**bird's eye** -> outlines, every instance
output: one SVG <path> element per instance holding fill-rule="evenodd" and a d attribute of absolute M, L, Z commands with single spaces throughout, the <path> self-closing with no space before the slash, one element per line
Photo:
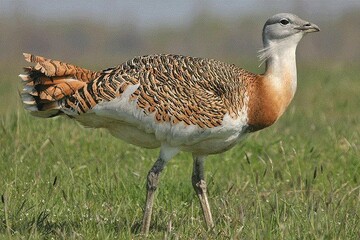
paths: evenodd
<path fill-rule="evenodd" d="M 280 21 L 281 25 L 285 25 L 289 24 L 289 20 L 285 19 L 283 19 Z"/>

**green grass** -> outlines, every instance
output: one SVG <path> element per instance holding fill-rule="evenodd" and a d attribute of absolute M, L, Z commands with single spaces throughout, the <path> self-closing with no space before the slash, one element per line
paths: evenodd
<path fill-rule="evenodd" d="M 214 231 L 205 231 L 199 203 L 191 185 L 192 160 L 189 154 L 181 153 L 169 163 L 163 173 L 155 204 L 149 239 L 177 239 L 360 239 L 360 95 L 359 68 L 341 67 L 331 69 L 299 67 L 298 91 L 294 101 L 280 121 L 270 128 L 252 135 L 240 145 L 225 153 L 208 157 L 206 164 L 206 175 L 209 191 L 209 198 L 216 227 Z M 31 116 L 21 108 L 18 99 L 16 81 L 0 81 L 2 110 L 0 121 L 0 193 L 2 197 L 0 204 L 0 239 L 142 239 L 138 234 L 141 222 L 143 205 L 145 198 L 145 181 L 147 172 L 157 157 L 158 150 L 144 150 L 122 142 L 112 137 L 104 130 L 85 129 L 69 119 L 39 119 Z M 1 79 L 10 79 L 13 73 L 2 74 Z"/>

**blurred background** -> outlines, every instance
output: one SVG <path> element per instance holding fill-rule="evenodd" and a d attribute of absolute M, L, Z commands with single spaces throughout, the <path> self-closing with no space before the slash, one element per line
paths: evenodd
<path fill-rule="evenodd" d="M 90 68 L 95 70 L 117 65 L 134 56 L 158 53 L 171 53 L 212 58 L 242 66 L 256 72 L 263 72 L 262 68 L 258 69 L 257 51 L 262 48 L 261 33 L 263 25 L 270 16 L 280 12 L 291 12 L 320 26 L 322 32 L 314 34 L 302 41 L 298 49 L 298 63 L 302 64 L 341 68 L 349 65 L 360 66 L 360 0 L 354 0 L 291 0 L 268 1 L 264 0 L 229 0 L 225 1 L 211 0 L 184 0 L 180 1 L 170 0 L 165 1 L 159 0 L 146 1 L 132 0 L 108 0 L 100 1 L 78 0 L 49 1 L 35 0 L 0 0 L 0 71 L 8 71 L 8 77 L 0 79 L 0 94 L 4 94 L 14 87 L 8 81 L 16 81 L 22 66 L 27 65 L 23 60 L 21 52 L 28 52 Z M 2 102 L 0 106 L 0 113 L 4 113 L 10 104 Z"/>

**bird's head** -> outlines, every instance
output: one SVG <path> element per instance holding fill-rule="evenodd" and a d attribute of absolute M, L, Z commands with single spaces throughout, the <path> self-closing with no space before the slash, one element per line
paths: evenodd
<path fill-rule="evenodd" d="M 308 21 L 306 21 L 293 14 L 289 13 L 280 13 L 273 16 L 267 20 L 263 28 L 263 41 L 264 47 L 268 47 L 274 44 L 282 42 L 286 42 L 290 43 L 297 44 L 306 33 L 317 32 L 321 29 L 316 25 Z"/>
<path fill-rule="evenodd" d="M 316 25 L 310 22 L 304 20 L 293 14 L 289 13 L 280 13 L 273 16 L 267 20 L 263 28 L 263 44 L 264 48 L 259 51 L 259 58 L 261 62 L 260 65 L 272 56 L 282 51 L 286 51 L 290 50 L 294 52 L 299 42 L 306 33 L 317 32 L 321 29 Z"/>

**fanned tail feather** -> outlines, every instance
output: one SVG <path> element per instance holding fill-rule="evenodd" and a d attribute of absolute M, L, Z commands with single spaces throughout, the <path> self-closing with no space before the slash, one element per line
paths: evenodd
<path fill-rule="evenodd" d="M 40 117 L 53 117 L 63 113 L 61 110 L 61 100 L 74 94 L 78 89 L 82 88 L 98 76 L 98 72 L 95 72 L 69 64 L 26 53 L 24 53 L 25 61 L 36 63 L 36 65 L 31 67 L 25 67 L 24 69 L 25 73 L 18 76 L 22 79 L 24 85 L 21 96 L 25 109 L 29 110 L 31 114 Z"/>

